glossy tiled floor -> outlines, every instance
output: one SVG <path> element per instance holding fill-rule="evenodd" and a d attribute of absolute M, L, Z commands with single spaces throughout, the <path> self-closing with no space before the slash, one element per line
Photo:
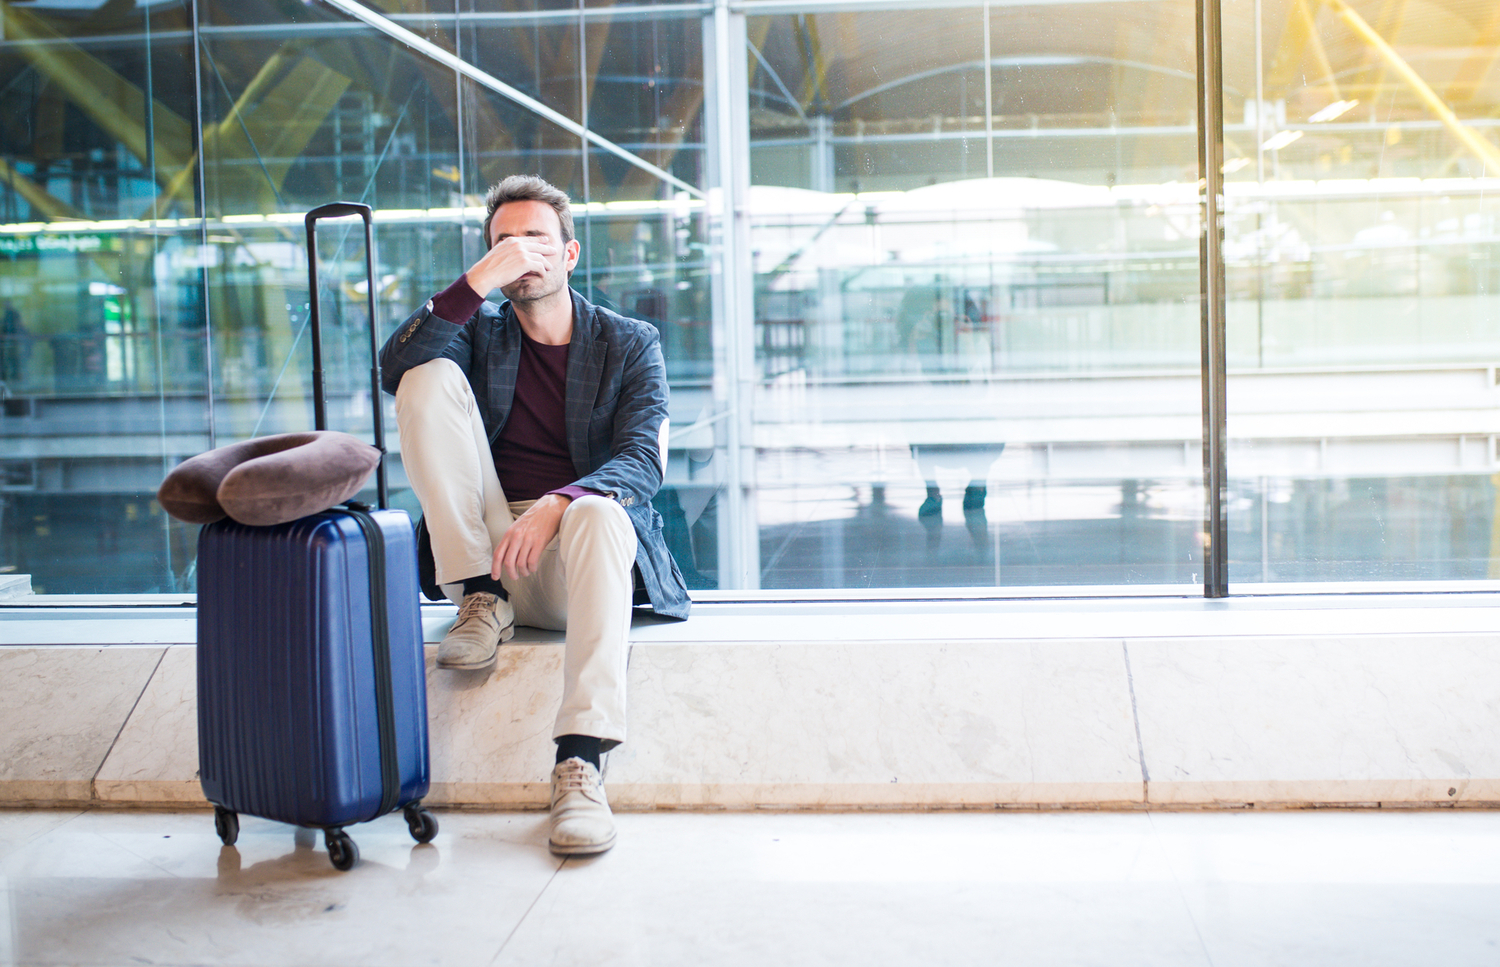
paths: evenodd
<path fill-rule="evenodd" d="M 207 812 L 0 811 L 0 964 L 469 965 L 1073 965 L 1500 965 L 1500 812 L 1432 812 L 735 814 L 624 814 L 619 847 L 596 860 L 560 862 L 545 851 L 545 817 L 538 813 L 445 813 L 436 843 L 415 847 L 396 817 L 354 829 L 364 861 L 348 874 L 332 870 L 318 838 L 247 818 L 237 848 L 220 848 Z"/>

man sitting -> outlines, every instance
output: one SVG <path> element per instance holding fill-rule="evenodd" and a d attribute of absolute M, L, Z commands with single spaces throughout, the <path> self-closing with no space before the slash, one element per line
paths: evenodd
<path fill-rule="evenodd" d="M 557 752 L 552 778 L 550 849 L 562 855 L 599 853 L 613 846 L 616 833 L 600 777 L 600 754 L 625 740 L 625 671 L 636 572 L 656 614 L 686 619 L 690 604 L 681 574 L 663 542 L 660 518 L 649 503 L 663 481 L 658 434 L 668 409 L 665 367 L 656 328 L 589 303 L 566 284 L 580 256 L 567 195 L 536 176 L 510 176 L 490 190 L 483 229 L 488 250 L 463 276 L 404 321 L 380 352 L 386 390 L 395 394 L 404 468 L 425 515 L 439 584 L 462 587 L 459 617 L 438 648 L 440 668 L 487 669 L 516 623 L 566 631 L 563 695 L 554 730 Z M 508 301 L 498 306 L 483 297 L 497 287 Z"/>

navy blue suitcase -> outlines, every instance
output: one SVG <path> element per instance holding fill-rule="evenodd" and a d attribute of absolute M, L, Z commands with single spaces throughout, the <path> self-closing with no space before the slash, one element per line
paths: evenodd
<path fill-rule="evenodd" d="M 201 783 L 206 798 L 216 806 L 216 827 L 226 846 L 234 843 L 241 813 L 323 830 L 333 866 L 349 870 L 358 860 L 358 849 L 343 828 L 402 808 L 413 838 L 426 843 L 437 834 L 436 820 L 420 805 L 430 786 L 424 659 L 414 530 L 406 512 L 388 509 L 383 463 L 377 473 L 380 510 L 352 503 L 277 526 L 249 526 L 226 519 L 201 528 L 198 542 L 197 677 Z M 325 429 L 317 291 L 315 223 L 318 218 L 359 214 L 365 221 L 367 266 L 373 276 L 372 234 L 369 207 L 342 203 L 317 208 L 307 216 L 313 339 L 315 425 Z M 377 354 L 371 385 L 375 400 L 376 444 L 383 451 Z M 373 295 L 370 300 L 372 353 L 376 353 Z"/>

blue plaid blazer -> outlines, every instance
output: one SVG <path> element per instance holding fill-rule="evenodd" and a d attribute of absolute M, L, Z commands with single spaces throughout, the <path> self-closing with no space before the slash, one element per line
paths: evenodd
<path fill-rule="evenodd" d="M 661 518 L 650 502 L 663 481 L 657 434 L 667 414 L 667 383 L 658 330 L 647 323 L 625 317 L 590 303 L 572 290 L 574 323 L 568 360 L 565 411 L 567 443 L 578 478 L 573 483 L 616 499 L 633 522 L 638 541 L 636 564 L 655 613 L 685 619 L 691 607 L 684 580 L 664 541 Z M 491 445 L 503 429 L 513 406 L 522 340 L 520 325 L 509 302 L 498 306 L 488 301 L 463 325 L 433 316 L 431 301 L 407 318 L 380 351 L 383 389 L 394 394 L 406 370 L 437 358 L 450 358 L 468 375 Z"/>

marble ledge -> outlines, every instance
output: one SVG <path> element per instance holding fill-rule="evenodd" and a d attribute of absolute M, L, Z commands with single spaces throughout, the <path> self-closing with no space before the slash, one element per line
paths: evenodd
<path fill-rule="evenodd" d="M 0 780 L 0 807 L 72 807 L 88 803 L 94 799 L 92 780 L 86 779 L 61 779 L 57 780 Z"/>
<path fill-rule="evenodd" d="M 146 801 L 158 803 L 187 803 L 204 801 L 197 781 L 198 753 L 196 706 L 196 647 L 176 646 L 168 648 L 95 778 L 94 795 L 102 801 Z"/>
<path fill-rule="evenodd" d="M 1406 637 L 1132 641 L 1117 640 L 804 644 L 783 642 L 637 645 L 630 660 L 631 741 L 611 755 L 605 776 L 612 802 L 622 810 L 682 809 L 1209 808 L 1367 804 L 1484 806 L 1500 803 L 1500 706 L 1489 690 L 1500 671 L 1500 640 L 1429 634 Z M 194 647 L 160 649 L 0 648 L 0 673 L 16 685 L 0 697 L 0 803 L 192 806 L 203 802 L 197 779 Z M 551 643 L 507 644 L 495 669 L 484 673 L 447 673 L 429 667 L 434 806 L 483 808 L 544 808 L 553 716 L 560 694 L 562 649 Z"/>
<path fill-rule="evenodd" d="M 1152 806 L 1225 807 L 1252 804 L 1263 807 L 1408 805 L 1415 804 L 1434 806 L 1492 806 L 1500 802 L 1500 779 L 1475 780 L 1439 779 L 1346 779 L 1177 782 L 1151 782 L 1147 789 L 1147 803 Z"/>
<path fill-rule="evenodd" d="M 757 784 L 716 783 L 608 783 L 612 804 L 627 810 L 676 809 L 829 809 L 858 808 L 905 810 L 917 809 L 994 808 L 1005 806 L 1059 804 L 1094 807 L 1133 807 L 1147 801 L 1142 782 L 1004 783 L 955 781 L 922 783 L 873 783 L 851 782 Z"/>
<path fill-rule="evenodd" d="M 87 647 L 0 648 L 0 679 L 6 686 L 0 693 L 0 801 L 12 803 L 48 803 L 90 801 L 93 797 L 93 781 L 160 663 L 165 649 Z"/>
<path fill-rule="evenodd" d="M 842 782 L 762 784 L 667 782 L 643 783 L 612 781 L 606 776 L 606 788 L 612 808 L 623 811 L 687 810 L 754 810 L 883 809 L 898 810 L 999 808 L 1009 806 L 1069 806 L 1095 808 L 1135 808 L 1148 802 L 1142 783 L 941 783 L 907 784 Z M 550 791 L 547 783 L 435 783 L 425 803 L 438 806 L 546 809 Z"/>
<path fill-rule="evenodd" d="M 1445 783 L 1396 780 L 1370 781 L 1280 781 L 1196 784 L 1164 783 L 1046 785 L 1016 784 L 1000 787 L 966 783 L 903 785 L 899 792 L 879 784 L 840 783 L 768 786 L 676 783 L 643 784 L 605 781 L 612 808 L 619 812 L 684 811 L 838 811 L 861 810 L 916 811 L 1028 809 L 1147 810 L 1347 808 L 1500 808 L 1500 780 L 1470 784 L 1463 800 L 1448 796 Z M 444 808 L 546 810 L 549 791 L 545 783 L 435 783 L 426 803 Z"/>
<path fill-rule="evenodd" d="M 1127 644 L 1153 804 L 1426 802 L 1469 804 L 1500 799 L 1500 705 L 1492 686 L 1500 675 L 1500 640 L 1490 637 L 1434 636 L 1348 637 L 1189 642 L 1136 640 Z"/>

